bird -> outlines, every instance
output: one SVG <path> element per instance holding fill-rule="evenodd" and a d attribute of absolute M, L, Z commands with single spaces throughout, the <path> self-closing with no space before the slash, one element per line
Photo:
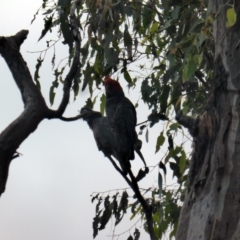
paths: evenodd
<path fill-rule="evenodd" d="M 118 145 L 111 127 L 107 118 L 103 116 L 100 112 L 96 111 L 93 110 L 87 107 L 83 107 L 80 111 L 80 115 L 79 117 L 86 121 L 91 130 L 92 130 L 98 150 L 103 152 L 103 153 L 106 157 L 111 158 L 112 156 L 117 160 L 118 160 L 122 171 L 124 175 L 127 175 L 128 171 L 131 166 L 130 162 L 125 163 L 127 162 L 122 161 L 121 157 L 118 152 Z M 142 141 L 138 140 L 135 147 L 135 150 L 139 156 L 142 160 L 145 166 L 145 168 L 147 168 L 145 160 L 140 150 L 141 150 L 141 142 Z"/>
<path fill-rule="evenodd" d="M 118 146 L 118 151 L 119 155 L 124 162 L 129 162 L 127 161 L 135 159 L 134 152 L 134 147 L 138 140 L 137 135 L 135 128 L 137 123 L 137 119 L 136 112 L 135 108 L 131 101 L 127 98 L 126 98 L 122 88 L 118 81 L 112 79 L 108 76 L 105 76 L 104 82 L 106 95 L 105 109 L 107 118 L 113 130 Z"/>

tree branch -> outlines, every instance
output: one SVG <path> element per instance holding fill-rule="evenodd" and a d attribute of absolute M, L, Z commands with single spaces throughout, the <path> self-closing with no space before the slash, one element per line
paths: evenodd
<path fill-rule="evenodd" d="M 63 89 L 63 95 L 62 100 L 57 110 L 56 111 L 50 110 L 48 114 L 48 119 L 54 118 L 58 118 L 62 120 L 64 120 L 64 118 L 62 118 L 62 114 L 63 114 L 69 102 L 71 86 L 75 76 L 76 76 L 78 69 L 79 71 L 80 61 L 80 56 L 81 36 L 79 30 L 79 23 L 77 18 L 75 14 L 79 0 L 75 0 L 72 4 L 70 11 L 70 13 L 71 27 L 75 42 L 75 51 L 71 67 L 65 79 Z"/>
<path fill-rule="evenodd" d="M 70 117 L 68 118 L 62 116 L 58 118 L 60 119 L 60 120 L 68 122 L 73 121 L 75 121 L 83 117 L 79 115 L 78 115 L 74 117 Z"/>
<path fill-rule="evenodd" d="M 129 174 L 131 179 L 132 187 L 131 187 L 134 192 L 136 197 L 141 204 L 146 218 L 148 229 L 150 236 L 151 240 L 157 240 L 157 239 L 154 232 L 153 223 L 152 212 L 152 208 L 143 197 L 139 189 L 138 183 L 137 182 L 130 168 L 129 170 Z"/>
<path fill-rule="evenodd" d="M 137 181 L 132 172 L 130 168 L 128 171 L 131 181 L 128 178 L 120 169 L 115 162 L 111 157 L 112 156 L 107 156 L 115 168 L 122 176 L 126 181 L 132 189 L 135 194 L 136 197 L 141 204 L 142 206 L 146 217 L 148 229 L 151 239 L 152 240 L 156 240 L 156 238 L 153 227 L 152 209 L 151 207 L 146 201 L 143 197 L 139 189 L 139 187 Z"/>
<path fill-rule="evenodd" d="M 43 98 L 40 91 L 34 83 L 31 76 L 30 72 L 28 68 L 19 51 L 21 45 L 26 38 L 28 34 L 28 30 L 23 30 L 19 32 L 14 36 L 8 37 L 0 37 L 0 53 L 5 60 L 10 70 L 17 85 L 20 90 L 24 104 L 40 101 L 46 106 Z"/>
<path fill-rule="evenodd" d="M 5 190 L 6 184 L 8 176 L 9 166 L 11 162 L 16 156 L 16 150 L 25 139 L 36 129 L 38 125 L 45 117 L 48 109 L 43 98 L 39 89 L 34 83 L 28 68 L 19 51 L 21 45 L 26 38 L 28 33 L 28 30 L 22 30 L 14 36 L 8 37 L 0 37 L 0 53 L 6 62 L 21 93 L 23 101 L 25 106 L 24 110 L 21 115 L 8 126 L 0 135 L 0 196 Z"/>
<path fill-rule="evenodd" d="M 131 188 L 132 188 L 132 183 L 131 182 L 127 177 L 120 169 L 115 162 L 111 157 L 112 156 L 107 156 L 109 160 L 110 160 L 114 167 L 122 176 L 124 178 Z"/>

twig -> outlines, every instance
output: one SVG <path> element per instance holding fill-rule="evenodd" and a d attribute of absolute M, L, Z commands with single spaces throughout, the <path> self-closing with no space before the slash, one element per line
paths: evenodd
<path fill-rule="evenodd" d="M 132 189 L 133 190 L 135 194 L 137 199 L 138 199 L 142 206 L 143 210 L 144 211 L 147 223 L 148 229 L 150 236 L 151 240 L 157 240 L 155 235 L 153 226 L 152 209 L 150 205 L 148 205 L 148 204 L 141 194 L 139 189 L 138 184 L 130 168 L 129 171 L 128 170 L 131 179 L 132 185 L 133 186 Z"/>
<path fill-rule="evenodd" d="M 62 100 L 57 110 L 56 111 L 50 110 L 48 113 L 48 117 L 49 119 L 56 118 L 60 118 L 64 112 L 68 104 L 70 96 L 70 92 L 73 80 L 76 75 L 79 68 L 80 62 L 80 55 L 81 37 L 78 26 L 78 20 L 75 14 L 75 10 L 77 9 L 78 1 L 80 0 L 74 0 L 71 7 L 70 12 L 71 25 L 75 43 L 75 51 L 72 64 L 68 73 L 65 79 L 64 83 Z"/>
<path fill-rule="evenodd" d="M 116 234 L 112 235 L 107 235 L 107 237 L 118 237 L 128 232 L 135 226 L 136 226 L 136 224 L 141 220 L 141 216 L 129 229 L 119 234 L 114 235 Z"/>
<path fill-rule="evenodd" d="M 74 121 L 75 121 L 83 117 L 79 115 L 77 116 L 68 118 L 64 117 L 63 116 L 59 117 L 59 119 L 67 122 Z"/>
<path fill-rule="evenodd" d="M 111 157 L 112 156 L 107 156 L 108 158 L 111 162 L 115 168 L 122 176 L 124 178 L 131 188 L 132 188 L 132 183 L 131 182 L 127 177 L 120 169 L 115 162 Z"/>

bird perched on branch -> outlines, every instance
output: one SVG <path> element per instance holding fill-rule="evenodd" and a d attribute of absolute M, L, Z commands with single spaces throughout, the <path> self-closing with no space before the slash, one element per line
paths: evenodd
<path fill-rule="evenodd" d="M 118 160 L 121 167 L 122 171 L 125 175 L 127 174 L 129 169 L 131 166 L 129 160 L 128 162 L 124 162 L 118 152 L 118 145 L 117 143 L 111 127 L 107 118 L 103 116 L 100 112 L 94 111 L 93 110 L 86 107 L 83 107 L 80 111 L 80 115 L 83 120 L 87 122 L 90 128 L 93 132 L 94 137 L 99 150 L 103 152 L 106 157 L 111 158 L 111 156 Z M 144 159 L 140 150 L 141 148 L 141 142 L 142 141 L 138 140 L 136 145 L 135 146 L 135 150 L 138 154 L 142 160 L 145 166 L 145 168 L 147 168 L 146 163 Z"/>
<path fill-rule="evenodd" d="M 105 106 L 106 112 L 107 117 L 112 128 L 118 145 L 118 151 L 120 156 L 123 161 L 127 162 L 134 159 L 134 146 L 137 142 L 138 138 L 135 129 L 137 121 L 136 112 L 135 108 L 129 99 L 125 97 L 123 90 L 118 81 L 112 79 L 108 76 L 106 76 L 104 82 L 106 93 L 106 102 Z"/>

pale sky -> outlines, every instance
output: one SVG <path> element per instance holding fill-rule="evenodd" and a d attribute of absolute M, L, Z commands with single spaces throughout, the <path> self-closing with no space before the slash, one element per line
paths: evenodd
<path fill-rule="evenodd" d="M 0 240 L 65 240 L 92 239 L 92 222 L 96 205 L 91 203 L 90 194 L 95 191 L 104 191 L 128 187 L 124 180 L 113 168 L 110 162 L 97 149 L 91 132 L 86 123 L 81 120 L 68 123 L 57 120 L 44 120 L 33 134 L 22 144 L 18 150 L 23 155 L 12 162 L 10 168 L 9 177 L 5 192 L 0 199 Z M 28 29 L 30 33 L 21 48 L 21 52 L 32 74 L 34 73 L 37 58 L 39 54 L 28 53 L 27 51 L 36 51 L 46 48 L 45 39 L 39 43 L 37 41 L 40 35 L 43 24 L 40 17 L 30 26 L 30 21 L 42 2 L 41 0 L 24 0 L 20 1 L 8 0 L 0 0 L 0 36 L 10 36 L 23 29 Z M 22 99 L 9 70 L 0 56 L 0 132 L 23 111 Z M 148 166 L 154 166 L 162 158 L 163 153 L 154 154 L 156 139 L 162 129 L 163 125 L 158 123 L 150 132 L 150 142 L 147 144 L 143 135 L 143 152 Z M 50 62 L 51 50 L 47 55 L 46 61 L 40 71 L 40 81 L 42 85 L 42 91 L 48 104 L 49 87 L 54 79 Z M 75 116 L 83 105 L 88 96 L 87 91 L 84 93 L 80 92 L 78 100 L 74 102 L 71 100 L 65 116 Z M 141 187 L 157 186 L 157 169 L 140 182 Z M 116 235 L 131 227 L 137 219 L 128 222 L 124 220 L 115 230 Z M 135 104 L 139 96 L 139 92 L 128 94 L 125 87 L 127 83 L 121 79 L 122 85 L 128 98 Z M 138 112 L 138 123 L 147 119 L 147 107 L 139 107 Z M 111 234 L 111 222 L 108 228 L 100 232 L 96 239 L 113 239 L 106 236 Z M 141 161 L 137 156 L 136 160 L 131 164 L 135 174 L 143 165 Z M 63 48 L 59 55 L 59 59 L 67 56 L 67 49 Z M 125 239 L 130 235 L 127 233 L 118 239 Z M 57 100 L 61 97 L 61 87 L 60 85 Z M 96 105 L 95 110 L 99 110 L 99 105 Z M 141 222 L 136 226 L 141 229 Z M 54 33 L 50 36 L 54 39 Z M 57 108 L 57 104 L 52 107 Z"/>

